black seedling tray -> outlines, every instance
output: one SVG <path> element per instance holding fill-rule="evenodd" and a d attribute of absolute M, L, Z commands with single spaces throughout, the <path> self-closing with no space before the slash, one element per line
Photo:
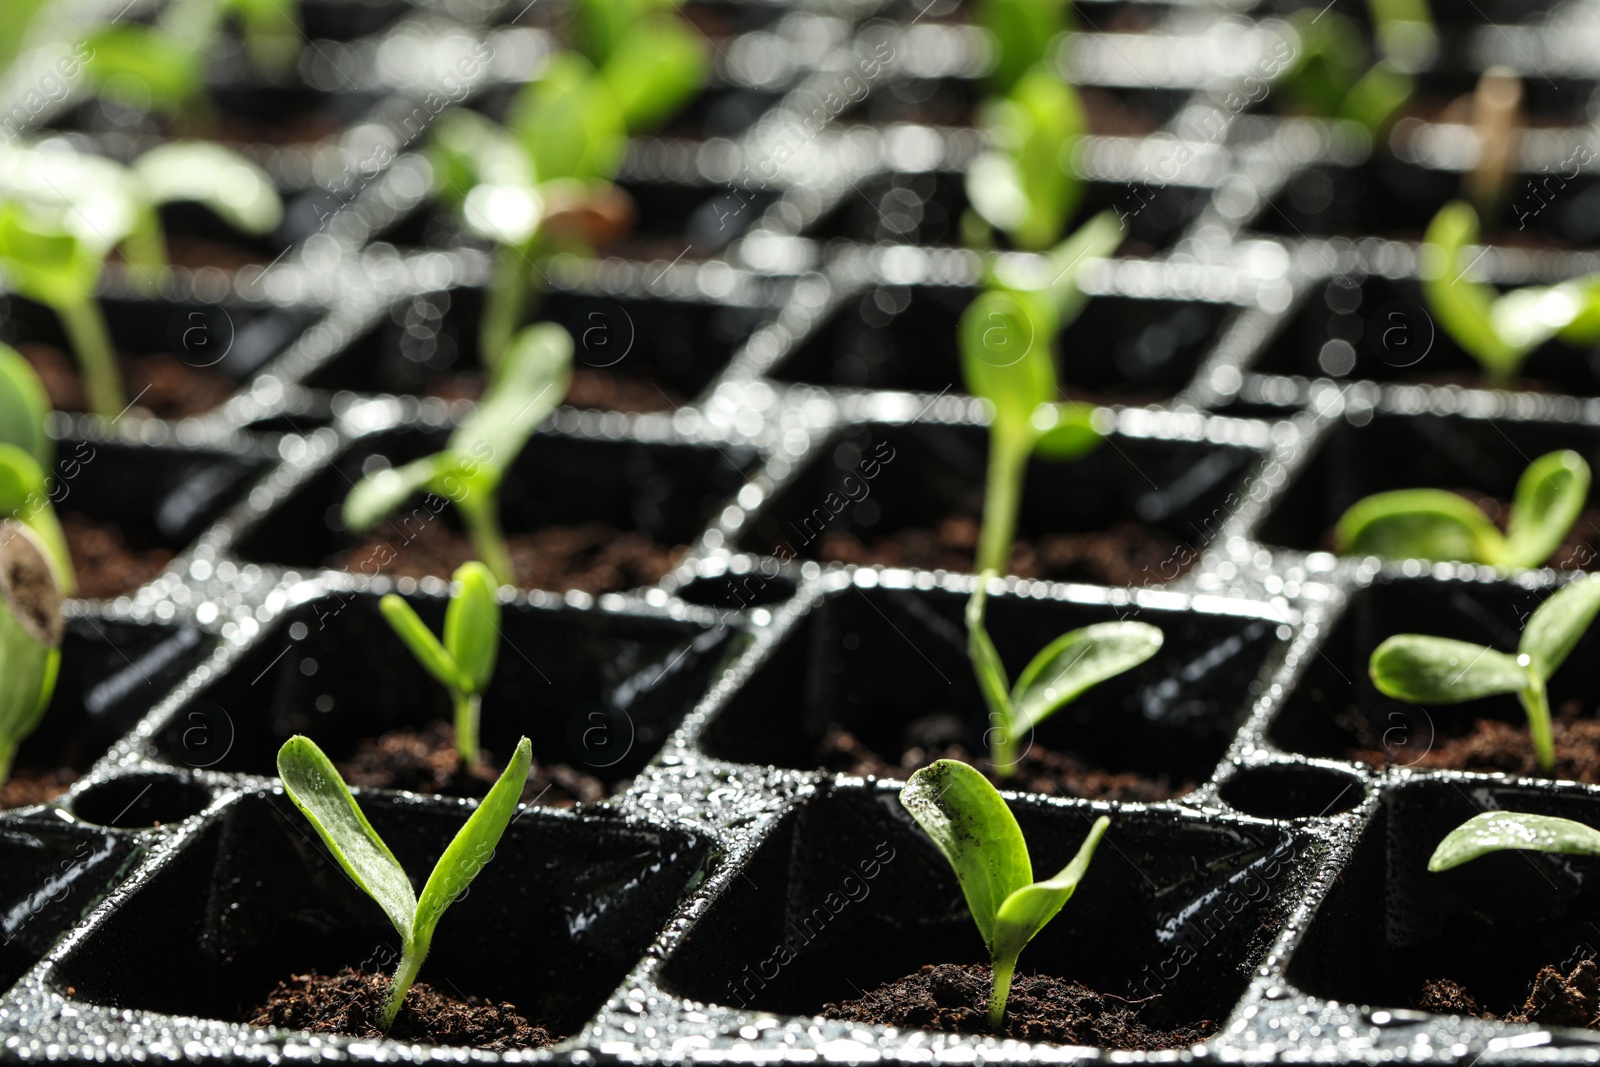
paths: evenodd
<path fill-rule="evenodd" d="M 341 761 L 384 731 L 436 723 L 448 702 L 379 617 L 378 598 L 396 591 L 439 626 L 445 576 L 390 579 L 349 565 L 340 505 L 362 474 L 437 450 L 469 409 L 477 324 L 489 258 L 431 204 L 421 146 L 445 106 L 500 107 L 569 13 L 559 4 L 302 0 L 310 46 L 297 79 L 261 86 L 217 58 L 221 102 L 263 120 L 333 110 L 316 141 L 247 147 L 288 196 L 290 218 L 231 279 L 179 269 L 159 299 L 132 295 L 112 271 L 104 296 L 120 348 L 191 353 L 172 324 L 230 338 L 222 405 L 188 421 L 57 419 L 63 462 L 92 447 L 62 501 L 174 555 L 158 579 L 115 601 L 72 603 L 56 703 L 20 761 L 64 766 L 79 778 L 50 803 L 0 812 L 0 1060 L 11 1062 L 548 1062 L 566 1065 L 1161 1062 L 1592 1063 L 1600 1036 L 1568 1025 L 1508 1025 L 1417 1009 L 1421 982 L 1453 977 L 1499 1014 L 1518 1007 L 1540 966 L 1594 958 L 1592 860 L 1496 856 L 1439 877 L 1423 868 L 1437 838 L 1475 811 L 1501 807 L 1600 820 L 1600 786 L 1431 768 L 1425 757 L 1479 718 L 1518 724 L 1510 697 L 1468 709 L 1402 707 L 1377 695 L 1365 668 L 1375 643 L 1406 629 L 1513 647 L 1522 619 L 1571 574 L 1335 559 L 1325 538 L 1344 507 L 1372 491 L 1426 485 L 1505 499 L 1528 460 L 1557 447 L 1600 461 L 1593 354 L 1547 345 L 1526 366 L 1551 391 L 1489 392 L 1422 307 L 1416 237 L 1460 183 L 1441 128 L 1410 123 L 1376 146 L 1339 127 L 1283 116 L 1253 88 L 1290 7 L 1084 1 L 1073 8 L 1082 37 L 1055 55 L 1097 100 L 1101 123 L 1070 160 L 1088 185 L 1079 213 L 1115 209 L 1128 230 L 1118 258 L 1085 271 L 1086 311 L 1055 344 L 1067 395 L 1098 400 L 1105 443 L 1084 459 L 1031 464 L 1019 534 L 1031 542 L 1141 526 L 1161 548 L 1111 588 L 1073 572 L 991 585 L 992 635 L 1011 674 L 1064 628 L 1134 618 L 1164 629 L 1161 653 L 1040 726 L 1030 743 L 1169 790 L 1149 803 L 1008 792 L 1041 871 L 1057 869 L 1100 813 L 1113 825 L 1081 890 L 1023 956 L 1021 965 L 1209 1025 L 1203 1045 L 1125 1053 L 825 1020 L 822 1007 L 931 963 L 981 963 L 984 954 L 950 871 L 894 799 L 925 743 L 981 749 L 987 721 L 964 651 L 970 555 L 938 567 L 846 565 L 824 547 L 971 520 L 981 503 L 988 416 L 963 390 L 952 332 L 990 261 L 957 247 L 985 57 L 955 5 L 694 3 L 687 14 L 717 45 L 713 84 L 658 133 L 633 141 L 620 181 L 640 208 L 637 231 L 600 260 L 555 262 L 537 318 L 569 327 L 581 370 L 667 391 L 654 414 L 567 405 L 532 438 L 501 490 L 508 533 L 599 521 L 669 549 L 662 577 L 596 592 L 504 589 L 499 669 L 483 710 L 485 747 L 501 756 L 525 732 L 540 764 L 591 775 L 604 800 L 530 796 L 482 876 L 447 915 L 421 979 L 450 991 L 506 1000 L 561 1039 L 536 1053 L 468 1052 L 248 1026 L 248 1011 L 292 973 L 393 965 L 395 936 L 309 833 L 272 776 L 278 745 L 303 730 Z M 1572 55 L 1574 8 L 1504 2 L 1436 6 L 1442 54 L 1421 80 L 1429 100 L 1466 91 L 1484 65 L 1519 47 L 1534 116 L 1514 198 L 1569 156 L 1560 141 L 1599 74 Z M 1588 165 L 1515 234 L 1503 226 L 1474 270 L 1498 286 L 1556 282 L 1594 270 Z M 410 871 L 421 874 L 472 809 L 471 798 L 366 788 L 361 803 Z M 842 728 L 885 757 L 880 779 L 825 769 L 819 749 Z M 60 344 L 54 316 L 12 296 L 0 314 L 0 338 Z M 105 126 L 103 112 L 80 136 L 129 159 L 163 135 L 155 125 Z M 1592 635 L 1551 683 L 1556 700 L 1588 700 Z M 478 44 L 495 54 L 450 88 L 423 59 L 465 55 Z M 183 208 L 167 219 L 177 236 L 233 240 L 212 217 Z M 32 129 L 73 127 L 72 99 L 24 110 Z M 898 55 L 854 92 L 843 83 L 887 41 Z M 397 517 L 393 533 L 456 517 L 422 508 Z M 1397 324 L 1426 351 L 1384 343 Z"/>

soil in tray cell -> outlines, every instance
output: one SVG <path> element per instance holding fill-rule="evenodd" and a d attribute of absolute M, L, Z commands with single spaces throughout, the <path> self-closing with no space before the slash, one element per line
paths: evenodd
<path fill-rule="evenodd" d="M 1181 1049 L 1206 1040 L 1219 1029 L 1216 1020 L 1178 1021 L 1162 1018 L 1166 1007 L 1157 996 L 1133 999 L 1096 991 L 1082 984 L 1045 975 L 1019 973 L 1014 977 L 1003 1023 L 996 1035 L 1028 1041 L 1128 1050 Z M 988 965 L 925 965 L 916 972 L 867 991 L 859 998 L 823 1006 L 823 1017 L 912 1029 L 975 1034 L 989 1032 L 987 1021 L 992 978 Z"/>

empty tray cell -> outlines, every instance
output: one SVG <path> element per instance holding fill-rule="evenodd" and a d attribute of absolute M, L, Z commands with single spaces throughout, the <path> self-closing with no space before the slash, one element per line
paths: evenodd
<path fill-rule="evenodd" d="M 54 821 L 9 822 L 0 823 L 0 992 L 10 988 L 54 943 L 59 935 L 101 899 L 112 880 L 125 871 L 140 852 L 127 837 Z"/>

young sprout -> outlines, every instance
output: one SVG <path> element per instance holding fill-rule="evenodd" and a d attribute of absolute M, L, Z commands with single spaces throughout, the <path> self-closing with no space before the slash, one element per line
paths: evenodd
<path fill-rule="evenodd" d="M 1014 775 L 1019 757 L 1018 742 L 1035 727 L 1094 686 L 1132 669 L 1155 655 L 1163 643 L 1163 631 L 1149 623 L 1127 620 L 1091 624 L 1062 634 L 1034 656 L 1012 687 L 985 625 L 987 583 L 997 575 L 989 570 L 981 575 L 966 608 L 969 655 L 993 725 L 988 731 L 991 762 L 1002 779 Z"/>
<path fill-rule="evenodd" d="M 1525 361 L 1535 348 L 1554 337 L 1575 345 L 1590 345 L 1600 341 L 1600 273 L 1590 274 L 1552 286 L 1517 289 L 1502 295 L 1492 286 L 1467 276 L 1477 257 L 1470 247 L 1479 240 L 1478 214 L 1466 201 L 1453 201 L 1439 211 L 1425 233 L 1421 264 L 1423 292 L 1430 308 L 1444 330 L 1481 365 L 1491 387 L 1512 387 Z"/>
<path fill-rule="evenodd" d="M 1505 693 L 1516 693 L 1524 708 L 1538 765 L 1548 775 L 1556 765 L 1546 684 L 1600 612 L 1600 576 L 1584 576 L 1553 594 L 1528 618 L 1515 655 L 1457 640 L 1413 634 L 1394 635 L 1381 643 L 1370 657 L 1369 672 L 1377 689 L 1386 696 L 1417 704 L 1456 704 Z"/>
<path fill-rule="evenodd" d="M 240 156 L 216 145 L 178 141 L 150 150 L 129 168 L 107 158 L 76 152 L 60 141 L 29 147 L 0 147 L 0 266 L 11 289 L 56 311 L 81 368 L 91 412 L 115 418 L 127 405 L 108 330 L 94 295 L 107 257 L 119 248 L 135 283 L 148 291 L 158 288 L 167 264 L 158 211 L 161 205 L 182 199 L 202 203 L 243 231 L 267 233 L 282 219 L 282 203 L 266 174 Z"/>
<path fill-rule="evenodd" d="M 19 745 L 34 731 L 48 707 L 59 669 L 60 647 L 64 631 L 63 596 L 48 548 L 31 528 L 14 518 L 0 519 L 0 683 L 0 786 L 6 782 Z"/>
<path fill-rule="evenodd" d="M 1337 12 L 1302 9 L 1291 20 L 1301 43 L 1293 61 L 1280 78 L 1281 89 L 1293 108 L 1318 116 L 1356 122 L 1377 136 L 1412 96 L 1415 88 L 1414 72 L 1423 68 L 1437 52 L 1437 35 L 1425 0 L 1374 0 L 1369 4 L 1379 56 L 1375 63 L 1363 39 L 1363 32 L 1358 22 Z"/>
<path fill-rule="evenodd" d="M 47 429 L 50 416 L 50 401 L 28 361 L 10 345 L 0 344 L 0 513 L 32 530 L 51 562 L 55 583 L 64 595 L 71 596 L 74 589 L 72 561 L 67 552 L 67 540 L 52 504 L 47 472 L 55 465 L 56 446 Z"/>
<path fill-rule="evenodd" d="M 1037 881 L 1019 824 L 996 789 L 976 770 L 958 761 L 942 759 L 914 773 L 900 794 L 900 803 L 928 835 L 954 870 L 969 910 L 991 956 L 993 981 L 988 1024 L 994 1030 L 1002 1026 L 1012 978 L 1020 952 L 1059 912 L 1078 887 L 1111 820 L 1104 815 L 1097 818 L 1072 861 L 1052 877 Z"/>
<path fill-rule="evenodd" d="M 380 609 L 387 622 L 414 655 L 418 662 L 450 692 L 455 708 L 454 720 L 458 757 L 463 767 L 470 765 L 478 756 L 481 700 L 493 674 L 499 642 L 500 607 L 495 592 L 495 578 L 485 565 L 474 560 L 460 566 L 452 579 L 457 587 L 446 610 L 443 643 L 430 631 L 407 601 L 393 593 L 385 595 L 380 602 Z"/>
<path fill-rule="evenodd" d="M 277 80 L 290 75 L 298 61 L 302 40 L 297 14 L 298 0 L 171 0 L 155 23 L 115 22 L 94 29 L 85 42 L 87 82 L 98 95 L 143 110 L 153 110 L 170 115 L 187 110 L 206 116 L 208 109 L 202 98 L 207 62 L 225 22 L 235 18 L 242 29 L 246 51 L 257 73 Z"/>
<path fill-rule="evenodd" d="M 1357 502 L 1343 514 L 1335 528 L 1336 549 L 1343 555 L 1374 555 L 1387 559 L 1413 559 L 1477 563 L 1509 569 L 1540 566 L 1557 550 L 1580 513 L 1591 486 L 1590 466 L 1574 451 L 1557 451 L 1535 459 L 1518 479 L 1505 535 L 1475 504 L 1455 493 L 1434 489 L 1398 490 L 1376 494 Z"/>
<path fill-rule="evenodd" d="M 1505 850 L 1522 850 L 1593 856 L 1600 855 L 1600 832 L 1582 823 L 1560 817 L 1505 811 L 1481 812 L 1465 821 L 1441 840 L 1429 860 L 1428 870 L 1435 873 L 1451 869 L 1490 853 Z"/>
<path fill-rule="evenodd" d="M 575 53 L 558 54 L 513 100 L 503 129 L 478 113 L 461 108 L 441 118 L 428 148 L 436 196 L 459 215 L 467 231 L 496 245 L 479 335 L 480 362 L 493 373 L 511 337 L 526 316 L 534 288 L 534 260 L 561 248 L 586 249 L 614 240 L 632 222 L 632 202 L 612 181 L 621 164 L 629 133 L 644 129 L 675 112 L 704 82 L 708 68 L 703 42 L 679 18 L 658 15 L 623 18 L 640 5 L 637 0 L 590 0 L 578 8 L 595 63 Z"/>
<path fill-rule="evenodd" d="M 1087 130 L 1087 121 L 1076 91 L 1040 64 L 1024 72 L 1004 97 L 986 103 L 980 120 L 990 147 L 972 162 L 965 177 L 966 193 L 974 211 L 983 222 L 1006 233 L 1019 249 L 1040 250 L 1053 244 L 1082 198 L 1083 183 L 1070 168 L 1071 147 Z"/>
<path fill-rule="evenodd" d="M 535 324 L 517 334 L 476 409 L 459 424 L 443 450 L 400 467 L 378 470 L 362 479 L 346 497 L 342 515 L 348 528 L 361 534 L 400 508 L 413 495 L 424 490 L 454 502 L 478 555 L 498 583 L 511 583 L 514 578 L 510 556 L 500 529 L 497 490 L 503 476 L 540 422 L 560 405 L 571 379 L 573 344 L 565 329 L 555 324 Z"/>
<path fill-rule="evenodd" d="M 1111 212 L 1102 212 L 1048 254 L 1043 285 L 1013 277 L 1001 266 L 987 288 L 965 311 L 958 326 L 963 376 L 969 393 L 987 401 L 992 409 L 985 504 L 976 569 L 1007 573 L 1027 460 L 1037 451 L 1057 459 L 1071 459 L 1097 446 L 1101 439 L 1086 411 L 1078 405 L 1057 403 L 1059 392 L 1051 347 L 1055 334 L 1078 316 L 1086 300 L 1076 281 L 1085 263 L 1109 255 L 1121 240 L 1121 229 Z"/>
<path fill-rule="evenodd" d="M 445 910 L 461 895 L 490 859 L 515 811 L 531 766 L 531 742 L 523 736 L 503 773 L 441 855 L 418 898 L 409 877 L 363 813 L 341 776 L 320 748 L 308 738 L 297 734 L 282 745 L 277 760 L 278 774 L 288 797 L 310 822 L 348 876 L 380 906 L 402 940 L 402 954 L 378 1022 L 379 1030 L 389 1031 L 427 953 L 437 925 Z"/>
<path fill-rule="evenodd" d="M 1009 93 L 1028 70 L 1046 67 L 1051 61 L 1051 52 L 1057 41 L 1072 26 L 1072 12 L 1069 5 L 1047 0 L 980 0 L 973 7 L 972 20 L 988 31 L 994 42 L 995 54 L 994 69 L 989 72 L 989 86 L 996 93 Z"/>

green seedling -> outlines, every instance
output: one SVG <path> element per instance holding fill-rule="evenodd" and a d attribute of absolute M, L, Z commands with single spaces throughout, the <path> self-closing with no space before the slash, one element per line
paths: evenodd
<path fill-rule="evenodd" d="M 297 0 L 171 0 L 154 23 L 114 22 L 95 28 L 85 41 L 87 83 L 99 96 L 140 109 L 173 115 L 186 111 L 209 122 L 209 108 L 203 99 L 206 65 L 219 34 L 230 20 L 236 20 L 242 31 L 247 54 L 257 73 L 276 80 L 289 76 L 297 63 L 303 38 L 298 21 Z"/>
<path fill-rule="evenodd" d="M 12 0 L 7 9 L 9 25 L 7 34 L 0 36 L 0 75 L 4 75 L 23 52 L 24 45 L 33 43 L 31 32 L 51 0 Z"/>
<path fill-rule="evenodd" d="M 566 52 L 552 58 L 539 78 L 526 85 L 511 104 L 504 128 L 466 108 L 447 113 L 437 124 L 429 148 L 435 195 L 458 215 L 466 230 L 494 244 L 496 255 L 480 324 L 479 355 L 484 367 L 494 373 L 514 331 L 528 316 L 537 259 L 557 250 L 584 250 L 618 237 L 631 222 L 632 202 L 612 181 L 620 167 L 629 134 L 646 130 L 679 109 L 703 84 L 709 69 L 704 43 L 682 19 L 664 13 L 654 0 L 588 0 L 577 7 L 583 38 L 591 57 Z"/>
<path fill-rule="evenodd" d="M 1592 477 L 1588 464 L 1574 451 L 1557 451 L 1540 457 L 1532 462 L 1518 480 L 1504 535 L 1480 508 L 1456 493 L 1434 489 L 1397 490 L 1366 497 L 1346 511 L 1335 528 L 1337 550 L 1344 555 L 1373 555 L 1388 559 L 1466 562 L 1508 568 L 1540 567 L 1559 548 L 1586 501 Z"/>
<path fill-rule="evenodd" d="M 1499 694 L 1516 693 L 1525 711 L 1538 766 L 1547 774 L 1554 769 L 1555 755 L 1546 685 L 1600 612 L 1600 577 L 1586 576 L 1566 586 L 1551 596 L 1528 618 L 1515 655 L 1462 641 L 1415 634 L 1394 635 L 1382 642 L 1370 657 L 1369 672 L 1377 689 L 1386 695 L 1412 704 L 1457 704 Z"/>
<path fill-rule="evenodd" d="M 1489 853 L 1506 850 L 1520 850 L 1592 856 L 1600 854 L 1600 831 L 1576 821 L 1558 817 L 1506 811 L 1481 812 L 1465 821 L 1441 840 L 1429 860 L 1428 870 L 1436 873 L 1455 868 Z"/>
<path fill-rule="evenodd" d="M 269 233 L 282 217 L 282 203 L 265 173 L 235 153 L 209 143 L 177 142 L 151 149 L 129 168 L 107 158 L 77 152 L 58 141 L 0 148 L 0 266 L 11 289 L 56 311 L 81 367 L 90 409 L 105 418 L 116 417 L 127 404 L 111 340 L 95 294 L 106 260 L 114 250 L 120 251 L 131 281 L 148 292 L 158 288 L 166 268 L 166 252 L 158 211 L 163 204 L 179 200 L 201 202 L 244 232 Z"/>
<path fill-rule="evenodd" d="M 59 669 L 60 647 L 64 631 L 63 596 L 48 549 L 30 527 L 12 518 L 0 519 L 0 682 L 0 786 L 6 782 L 19 745 L 38 725 L 49 705 Z"/>
<path fill-rule="evenodd" d="M 520 331 L 508 349 L 502 366 L 472 413 L 454 430 L 444 450 L 397 468 L 382 469 L 369 474 L 351 490 L 344 503 L 343 518 L 349 530 L 363 533 L 395 512 L 415 494 L 425 491 L 453 502 L 481 560 L 500 584 L 513 582 L 512 562 L 500 528 L 497 492 L 503 476 L 539 424 L 560 405 L 571 379 L 573 347 L 567 330 L 555 324 L 537 324 Z"/>
<path fill-rule="evenodd" d="M 1126 620 L 1093 624 L 1064 633 L 1036 654 L 1012 686 L 985 624 L 987 585 L 997 574 L 988 570 L 981 575 L 966 608 L 969 654 L 990 718 L 990 757 L 997 775 L 1004 778 L 1016 773 L 1019 740 L 1052 715 L 1096 685 L 1120 675 L 1153 657 L 1163 644 L 1163 632 L 1148 623 Z"/>
<path fill-rule="evenodd" d="M 1027 846 L 1018 823 L 1001 796 L 983 775 L 959 761 L 942 759 L 914 773 L 900 795 L 900 803 L 928 835 L 953 868 L 969 910 L 991 956 L 993 980 L 988 1023 L 993 1030 L 1001 1027 L 1019 953 L 1057 914 L 1074 893 L 1111 821 L 1105 815 L 1097 818 L 1072 861 L 1052 877 L 1036 881 Z"/>
<path fill-rule="evenodd" d="M 1082 199 L 1083 184 L 1071 167 L 1072 148 L 1087 131 L 1087 121 L 1076 91 L 1041 64 L 1023 73 L 1006 95 L 986 103 L 979 119 L 990 147 L 973 161 L 965 177 L 966 192 L 974 212 L 983 222 L 1004 232 L 1019 249 L 1038 250 L 1051 246 Z"/>
<path fill-rule="evenodd" d="M 1102 212 L 1048 254 L 1037 277 L 1023 277 L 1003 262 L 997 265 L 984 292 L 965 310 L 958 327 L 964 382 L 969 393 L 988 402 L 991 410 L 987 487 L 976 569 L 1007 573 L 1026 463 L 1034 453 L 1065 461 L 1097 447 L 1103 438 L 1093 426 L 1092 412 L 1081 405 L 1058 403 L 1059 390 L 1052 351 L 1054 336 L 1077 317 L 1087 300 L 1077 281 L 1087 262 L 1109 255 L 1121 240 L 1121 230 L 1112 212 Z"/>
<path fill-rule="evenodd" d="M 1359 123 L 1375 136 L 1387 126 L 1415 92 L 1415 72 L 1423 68 L 1437 52 L 1437 35 L 1425 0 L 1374 0 L 1369 5 L 1380 56 L 1375 60 L 1368 50 L 1360 25 L 1335 11 L 1302 9 L 1291 20 L 1300 46 L 1279 80 L 1279 90 L 1294 111 Z"/>
<path fill-rule="evenodd" d="M 1112 214 L 1102 212 L 1050 253 L 1039 285 L 999 266 L 988 287 L 964 313 L 958 328 L 967 390 L 991 406 L 986 494 L 976 564 L 981 576 L 966 610 L 970 659 L 992 721 L 991 758 L 1000 776 L 1015 773 L 1018 738 L 1090 687 L 1147 660 L 1161 645 L 1160 630 L 1135 622 L 1100 624 L 1065 634 L 1038 654 L 1012 688 L 984 625 L 987 579 L 1008 571 L 1027 462 L 1035 454 L 1062 461 L 1082 455 L 1102 443 L 1089 411 L 1076 404 L 1061 404 L 1051 346 L 1055 334 L 1079 314 L 1087 299 L 1076 282 L 1084 263 L 1114 251 L 1122 233 Z"/>
<path fill-rule="evenodd" d="M 1434 317 L 1455 342 L 1482 366 L 1490 386 L 1502 388 L 1513 386 L 1528 355 L 1552 337 L 1574 345 L 1592 345 L 1600 341 L 1600 272 L 1551 286 L 1522 288 L 1501 294 L 1491 285 L 1467 276 L 1478 255 L 1471 250 L 1480 235 L 1477 212 L 1465 201 L 1454 201 L 1440 210 L 1426 230 L 1422 255 L 1423 292 Z"/>
<path fill-rule="evenodd" d="M 402 954 L 378 1022 L 380 1030 L 388 1032 L 429 951 L 435 930 L 446 909 L 463 893 L 490 859 L 514 813 L 531 767 L 531 742 L 523 736 L 505 770 L 441 855 L 418 898 L 404 869 L 364 815 L 341 776 L 320 748 L 307 737 L 296 735 L 283 744 L 277 758 L 278 775 L 289 798 L 310 822 L 348 876 L 380 906 L 402 940 Z"/>
<path fill-rule="evenodd" d="M 477 760 L 482 695 L 492 678 L 499 644 L 500 605 L 496 596 L 494 576 L 484 564 L 473 560 L 459 567 L 454 576 L 455 589 L 446 611 L 442 644 L 405 599 L 393 593 L 383 596 L 379 606 L 385 619 L 423 667 L 448 689 L 452 697 L 458 758 L 464 768 Z"/>
<path fill-rule="evenodd" d="M 29 527 L 52 562 L 55 584 L 65 596 L 74 593 L 74 573 L 62 528 L 54 510 L 47 476 L 55 461 L 55 444 L 47 430 L 50 408 L 44 388 L 28 361 L 8 345 L 0 344 L 0 514 Z"/>
<path fill-rule="evenodd" d="M 973 9 L 973 21 L 989 33 L 995 49 L 995 61 L 989 76 L 990 91 L 999 95 L 1008 94 L 1028 70 L 1051 64 L 1053 48 L 1073 24 L 1070 5 L 1050 0 L 978 0 Z"/>

